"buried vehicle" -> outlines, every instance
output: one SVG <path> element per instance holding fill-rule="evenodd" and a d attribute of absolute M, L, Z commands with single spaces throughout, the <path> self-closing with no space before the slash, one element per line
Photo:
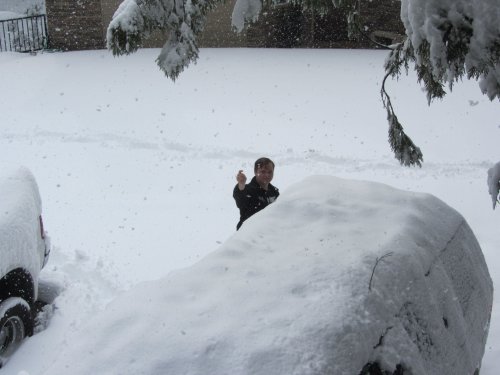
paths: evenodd
<path fill-rule="evenodd" d="M 238 231 L 216 250 L 192 266 L 172 273 L 163 279 L 142 283 L 124 293 L 91 317 L 68 338 L 72 342 L 43 374 L 52 375 L 124 374 L 243 375 L 372 375 L 376 374 L 419 375 L 473 375 L 479 371 L 488 333 L 493 293 L 492 281 L 481 249 L 470 227 L 458 212 L 432 195 L 403 191 L 378 183 L 348 180 L 327 176 L 313 176 L 285 190 L 276 202 L 248 219 Z"/>
<path fill-rule="evenodd" d="M 23 167 L 3 167 L 0 173 L 0 367 L 7 361 L 20 344 L 24 337 L 32 335 L 34 322 L 35 309 L 38 293 L 38 280 L 40 271 L 47 262 L 50 249 L 49 240 L 44 230 L 41 212 L 41 200 L 35 178 L 29 170 Z"/>

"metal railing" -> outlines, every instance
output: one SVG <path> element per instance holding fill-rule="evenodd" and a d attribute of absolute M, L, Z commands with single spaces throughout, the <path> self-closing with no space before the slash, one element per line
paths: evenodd
<path fill-rule="evenodd" d="M 48 43 L 47 20 L 45 15 L 37 15 L 0 21 L 0 52 L 6 51 L 19 52 L 29 52 L 47 48 Z"/>

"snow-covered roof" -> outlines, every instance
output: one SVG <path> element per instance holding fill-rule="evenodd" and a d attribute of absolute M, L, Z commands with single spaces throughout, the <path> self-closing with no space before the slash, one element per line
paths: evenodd
<path fill-rule="evenodd" d="M 285 190 L 277 201 L 245 222 L 240 230 L 216 251 L 189 268 L 175 272 L 160 280 L 141 284 L 121 296 L 89 321 L 80 333 L 87 338 L 63 351 L 54 365 L 47 370 L 49 374 L 181 374 L 185 375 L 228 374 L 358 374 L 368 362 L 379 362 L 383 369 L 393 371 L 398 363 L 415 374 L 472 374 L 480 365 L 486 340 L 492 301 L 492 283 L 480 248 L 471 230 L 461 215 L 432 195 L 405 192 L 377 183 L 347 180 L 325 176 L 313 176 Z M 84 355 L 85 361 L 71 360 Z"/>

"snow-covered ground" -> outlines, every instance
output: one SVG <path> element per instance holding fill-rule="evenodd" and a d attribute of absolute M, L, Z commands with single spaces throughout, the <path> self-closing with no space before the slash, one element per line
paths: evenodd
<path fill-rule="evenodd" d="M 231 195 L 238 169 L 251 173 L 253 160 L 266 154 L 276 162 L 274 183 L 284 193 L 288 186 L 311 175 L 321 174 L 383 182 L 405 190 L 432 193 L 462 213 L 474 231 L 485 255 L 495 286 L 499 280 L 497 227 L 500 213 L 492 210 L 486 182 L 488 168 L 499 160 L 497 145 L 500 133 L 499 102 L 489 102 L 473 81 L 457 85 L 452 94 L 429 107 L 414 76 L 388 84 L 398 116 L 409 134 L 425 154 L 422 169 L 404 169 L 394 160 L 386 140 L 386 120 L 379 93 L 385 51 L 217 49 L 202 49 L 198 64 L 187 69 L 175 83 L 166 80 L 153 62 L 159 50 L 145 50 L 125 58 L 114 58 L 106 51 L 37 54 L 0 53 L 0 91 L 0 148 L 3 161 L 23 163 L 35 173 L 43 200 L 45 225 L 54 244 L 50 261 L 41 274 L 45 280 L 64 286 L 47 328 L 28 340 L 2 371 L 6 374 L 40 374 L 59 359 L 62 348 L 73 345 L 74 333 L 116 297 L 142 281 L 157 281 L 173 270 L 189 266 L 216 249 L 233 234 L 239 216 Z M 500 343 L 499 309 L 495 306 L 481 375 L 496 375 Z M 86 360 L 81 352 L 74 361 Z M 89 340 L 83 334 L 78 340 Z M 136 350 L 149 350 L 138 345 Z"/>

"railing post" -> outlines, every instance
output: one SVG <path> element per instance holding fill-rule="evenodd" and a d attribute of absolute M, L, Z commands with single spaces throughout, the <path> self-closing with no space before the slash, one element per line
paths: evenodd
<path fill-rule="evenodd" d="M 48 33 L 47 18 L 45 14 L 42 19 L 44 33 L 45 39 L 44 44 L 44 48 L 49 48 L 50 44 L 50 38 Z"/>
<path fill-rule="evenodd" d="M 32 28 L 33 26 L 33 21 L 36 27 L 36 43 L 34 43 L 34 47 L 37 48 L 39 48 L 41 43 L 40 42 L 40 35 L 39 20 L 42 19 L 38 16 L 33 20 L 32 19 Z"/>
<path fill-rule="evenodd" d="M 3 39 L 3 43 L 5 43 L 5 35 L 4 24 L 5 23 L 1 22 L 2 29 L 1 32 L 2 30 Z M 2 39 L 0 36 L 0 51 L 3 51 L 2 43 Z M 5 48 L 6 50 L 6 46 L 5 44 Z"/>
<path fill-rule="evenodd" d="M 8 30 L 10 51 L 12 51 L 12 30 L 9 29 L 11 29 L 14 27 L 13 24 L 14 26 L 13 22 L 10 22 L 11 27 L 9 28 L 8 26 Z"/>

